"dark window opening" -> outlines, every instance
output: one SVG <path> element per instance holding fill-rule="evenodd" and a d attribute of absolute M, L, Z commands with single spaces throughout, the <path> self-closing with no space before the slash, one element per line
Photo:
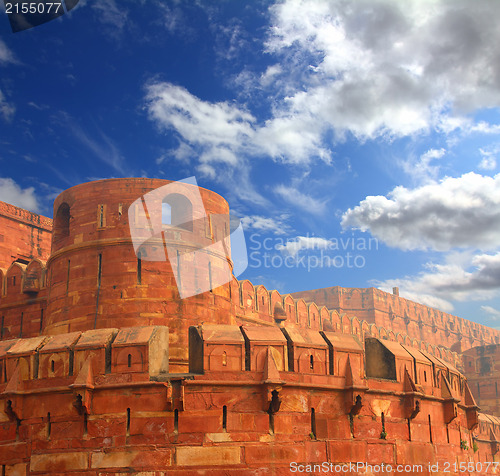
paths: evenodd
<path fill-rule="evenodd" d="M 51 417 L 50 413 L 51 412 L 47 413 L 47 439 L 50 439 L 51 433 Z"/>
<path fill-rule="evenodd" d="M 130 423 L 131 415 L 130 408 L 127 408 L 126 413 L 126 436 L 129 436 L 130 434 Z"/>
<path fill-rule="evenodd" d="M 137 284 L 142 284 L 142 262 L 141 253 L 142 252 L 138 251 L 137 256 Z"/>
<path fill-rule="evenodd" d="M 432 432 L 432 430 L 431 417 L 429 413 L 428 418 L 429 435 L 429 439 L 430 443 L 433 443 Z"/>
<path fill-rule="evenodd" d="M 99 215 L 98 222 L 98 227 L 101 228 L 104 226 L 104 205 L 99 205 L 98 217 Z"/>
<path fill-rule="evenodd" d="M 179 413 L 178 409 L 175 409 L 174 412 L 174 433 L 177 434 L 178 434 L 178 427 L 179 417 Z"/>
<path fill-rule="evenodd" d="M 227 431 L 227 406 L 225 405 L 224 404 L 223 409 L 222 427 L 224 431 Z"/>
<path fill-rule="evenodd" d="M 128 368 L 131 368 L 132 361 L 132 357 L 131 354 L 128 354 L 128 360 L 127 358 Z"/>
<path fill-rule="evenodd" d="M 315 409 L 313 408 L 311 408 L 311 437 L 315 440 L 317 436 L 316 431 L 316 424 Z"/>
<path fill-rule="evenodd" d="M 98 256 L 98 285 L 100 288 L 101 283 L 102 271 L 102 255 L 101 252 Z"/>
<path fill-rule="evenodd" d="M 67 277 L 66 290 L 66 294 L 68 294 L 69 289 L 70 271 L 70 260 L 68 260 L 67 263 Z"/>

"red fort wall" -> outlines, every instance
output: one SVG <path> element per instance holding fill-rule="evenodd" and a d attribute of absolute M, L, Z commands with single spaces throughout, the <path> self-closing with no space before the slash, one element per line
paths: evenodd
<path fill-rule="evenodd" d="M 33 259 L 47 260 L 50 253 L 51 240 L 52 220 L 7 203 L 0 201 L 0 268 L 7 269 L 14 261 L 19 260 L 25 264 Z"/>
<path fill-rule="evenodd" d="M 395 333 L 405 334 L 412 338 L 438 345 L 444 346 L 456 352 L 462 352 L 473 347 L 489 344 L 498 344 L 500 340 L 500 331 L 476 323 L 400 297 L 397 288 L 393 294 L 387 293 L 375 288 L 345 288 L 337 286 L 328 288 L 293 293 L 292 296 L 297 299 L 301 298 L 309 302 L 314 302 L 319 305 L 324 305 L 339 312 L 355 316 L 366 321 L 391 330 Z"/>
<path fill-rule="evenodd" d="M 14 264 L 1 273 L 0 316 L 0 467 L 4 474 L 64 474 L 95 475 L 152 472 L 156 474 L 290 474 L 290 463 L 334 464 L 356 462 L 375 464 L 438 464 L 458 475 L 461 463 L 468 465 L 469 473 L 493 472 L 485 463 L 498 459 L 500 419 L 479 412 L 455 347 L 459 330 L 475 329 L 475 324 L 373 289 L 331 288 L 287 296 L 238 279 L 188 299 L 180 299 L 170 262 L 139 261 L 128 232 L 128 208 L 135 199 L 168 182 L 149 179 L 116 179 L 83 184 L 63 192 L 55 202 L 52 253 L 46 259 Z M 208 214 L 228 214 L 226 200 L 211 191 L 200 190 Z M 175 227 L 162 235 L 188 248 L 197 240 L 183 228 Z M 479 327 L 470 344 L 494 342 L 498 331 Z M 221 229 L 210 227 L 200 230 L 200 235 L 214 243 L 224 235 Z M 216 260 L 230 260 L 230 256 L 214 256 Z M 417 326 L 423 321 L 430 331 Z"/>

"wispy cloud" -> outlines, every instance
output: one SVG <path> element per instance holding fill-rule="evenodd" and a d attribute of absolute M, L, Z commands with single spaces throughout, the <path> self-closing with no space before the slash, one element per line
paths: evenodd
<path fill-rule="evenodd" d="M 487 314 L 491 321 L 496 321 L 500 320 L 500 310 L 494 308 L 490 306 L 483 305 L 482 307 L 481 305 L 481 310 Z"/>
<path fill-rule="evenodd" d="M 61 113 L 59 118 L 55 119 L 69 129 L 74 137 L 97 158 L 110 167 L 121 176 L 127 175 L 125 168 L 125 160 L 120 150 L 113 140 L 100 130 L 92 134 L 83 128 L 67 113 Z"/>
<path fill-rule="evenodd" d="M 255 215 L 250 215 L 242 218 L 241 221 L 245 229 L 250 229 L 265 233 L 269 232 L 277 235 L 281 235 L 291 232 L 291 227 L 286 223 L 287 215 L 282 215 L 278 217 L 270 217 Z"/>
<path fill-rule="evenodd" d="M 395 286 L 399 286 L 401 296 L 432 306 L 437 307 L 445 311 L 450 311 L 454 308 L 451 301 L 473 301 L 490 299 L 500 294 L 500 251 L 493 254 L 454 253 L 446 256 L 444 263 L 426 263 L 425 270 L 415 275 L 381 281 L 373 281 L 373 284 L 385 290 L 389 290 Z"/>
<path fill-rule="evenodd" d="M 478 165 L 478 168 L 484 170 L 492 170 L 496 169 L 497 165 L 497 157 L 500 152 L 500 144 L 478 149 L 482 157 L 481 161 Z"/>
<path fill-rule="evenodd" d="M 276 194 L 297 208 L 312 214 L 321 215 L 326 211 L 327 199 L 317 199 L 299 190 L 294 186 L 288 186 L 281 184 L 276 186 L 274 190 Z"/>
<path fill-rule="evenodd" d="M 440 159 L 446 154 L 446 149 L 442 148 L 440 149 L 430 149 L 419 157 L 416 161 L 410 158 L 403 161 L 402 164 L 403 170 L 416 181 L 423 183 L 436 180 L 439 174 L 440 167 L 433 162 Z"/>
<path fill-rule="evenodd" d="M 11 103 L 7 102 L 7 101 L 4 95 L 0 89 L 0 114 L 6 122 L 10 122 L 12 119 L 16 110 L 15 106 Z"/>
<path fill-rule="evenodd" d="M 10 63 L 18 63 L 18 61 L 15 57 L 13 53 L 8 47 L 4 41 L 0 39 L 0 65 L 4 65 Z"/>
<path fill-rule="evenodd" d="M 95 11 L 99 19 L 99 21 L 107 27 L 107 31 L 113 36 L 117 37 L 121 36 L 128 21 L 128 12 L 122 1 L 118 7 L 115 0 L 101 0 L 92 5 L 92 7 Z"/>

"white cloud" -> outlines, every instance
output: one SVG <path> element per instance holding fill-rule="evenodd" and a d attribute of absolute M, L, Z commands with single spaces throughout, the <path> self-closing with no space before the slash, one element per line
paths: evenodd
<path fill-rule="evenodd" d="M 481 305 L 481 310 L 485 312 L 490 318 L 490 320 L 497 321 L 495 320 L 500 320 L 500 310 L 494 308 L 490 306 L 487 306 L 483 305 L 482 307 Z"/>
<path fill-rule="evenodd" d="M 486 250 L 494 250 L 500 245 L 500 174 L 493 177 L 484 176 L 471 172 L 456 178 L 445 178 L 439 182 L 435 182 L 411 189 L 400 186 L 396 187 L 387 196 L 368 196 L 357 206 L 346 211 L 342 217 L 342 226 L 358 228 L 364 231 L 368 230 L 376 237 L 390 246 L 406 250 L 423 249 L 432 249 L 444 251 L 457 247 L 468 247 Z"/>
<path fill-rule="evenodd" d="M 276 186 L 274 190 L 276 194 L 295 206 L 309 213 L 320 215 L 326 211 L 326 207 L 327 201 L 316 199 L 302 192 L 293 186 L 286 186 L 283 184 Z"/>
<path fill-rule="evenodd" d="M 124 8 L 123 4 L 117 5 L 115 0 L 101 0 L 100 2 L 96 2 L 92 7 L 97 13 L 100 21 L 105 25 L 113 27 L 111 33 L 115 36 L 122 33 L 128 20 L 128 10 Z"/>
<path fill-rule="evenodd" d="M 234 160 L 235 152 L 241 148 L 247 146 L 254 133 L 252 124 L 255 120 L 251 114 L 227 102 L 211 103 L 201 100 L 182 87 L 162 82 L 149 84 L 146 88 L 147 93 L 146 98 L 149 115 L 161 128 L 175 130 L 187 143 L 203 146 L 206 155 L 204 161 L 208 162 L 221 160 L 225 162 Z M 232 153 L 234 157 L 228 158 Z M 220 159 L 217 158 L 220 151 Z"/>
<path fill-rule="evenodd" d="M 391 279 L 383 281 L 373 281 L 374 284 L 384 290 L 389 290 L 396 286 L 400 288 L 400 294 L 404 297 L 450 312 L 453 308 L 451 301 L 473 301 L 490 299 L 500 294 L 500 252 L 493 254 L 470 255 L 469 253 L 448 255 L 443 264 L 427 263 L 424 271 L 415 276 L 406 276 L 400 279 Z"/>
<path fill-rule="evenodd" d="M 472 3 L 466 0 L 425 2 L 415 0 L 402 3 L 390 0 L 329 1 L 303 0 L 286 0 L 269 7 L 270 23 L 264 49 L 273 61 L 260 73 L 246 69 L 234 76 L 233 85 L 249 99 L 256 92 L 269 108 L 268 116 L 259 122 L 242 104 L 223 102 L 211 103 L 195 97 L 183 88 L 166 83 L 150 84 L 147 88 L 148 109 L 152 118 L 168 128 L 175 130 L 190 144 L 204 145 L 202 169 L 213 175 L 215 170 L 214 162 L 232 163 L 242 154 L 268 157 L 284 163 L 306 165 L 318 160 L 329 163 L 332 159 L 330 134 L 341 141 L 349 133 L 362 140 L 381 137 L 391 138 L 435 131 L 450 133 L 454 131 L 492 133 L 499 127 L 482 121 L 476 124 L 466 115 L 479 109 L 500 106 L 500 53 L 496 45 L 500 40 L 500 32 L 493 18 L 500 14 L 500 3 L 482 0 Z M 241 26 L 236 22 L 235 28 L 221 29 L 229 43 L 232 56 L 247 46 Z"/>
<path fill-rule="evenodd" d="M 12 178 L 0 178 L 0 200 L 11 204 L 34 212 L 38 212 L 39 208 L 38 198 L 35 195 L 35 190 L 32 186 L 23 190 Z"/>
<path fill-rule="evenodd" d="M 424 153 L 416 160 L 409 159 L 402 162 L 402 166 L 406 173 L 407 173 L 415 180 L 423 182 L 428 182 L 437 178 L 439 171 L 439 165 L 434 165 L 430 164 L 437 159 L 441 159 L 446 153 L 446 149 L 440 148 L 442 149 L 431 149 Z"/>
<path fill-rule="evenodd" d="M 3 118 L 6 122 L 10 122 L 11 121 L 16 109 L 14 105 L 6 101 L 6 100 L 1 90 L 0 91 L 0 113 Z"/>
<path fill-rule="evenodd" d="M 485 148 L 480 148 L 479 151 L 482 157 L 482 159 L 478 166 L 478 168 L 485 170 L 494 170 L 497 165 L 496 156 L 500 151 L 500 147 L 497 145 Z"/>
<path fill-rule="evenodd" d="M 335 247 L 336 243 L 321 237 L 298 236 L 293 240 L 289 240 L 284 244 L 280 244 L 276 245 L 276 249 L 281 252 L 290 256 L 295 257 L 300 251 L 305 250 L 326 250 Z"/>
<path fill-rule="evenodd" d="M 10 63 L 17 63 L 17 59 L 16 61 L 14 54 L 12 52 L 5 43 L 5 42 L 0 39 L 0 65 Z"/>
<path fill-rule="evenodd" d="M 290 231 L 290 226 L 284 222 L 288 216 L 285 215 L 275 218 L 256 215 L 252 215 L 248 216 L 244 216 L 241 221 L 245 229 L 252 229 L 257 230 L 263 232 L 269 232 L 277 235 L 281 235 L 286 233 Z"/>
<path fill-rule="evenodd" d="M 458 127 L 465 124 L 463 115 L 478 109 L 500 105 L 500 55 L 496 45 L 500 40 L 500 32 L 493 18 L 500 14 L 500 4 L 484 0 L 472 3 L 464 0 L 452 2 L 440 1 L 432 2 L 410 1 L 404 3 L 386 0 L 342 1 L 286 0 L 271 7 L 272 26 L 266 43 L 267 51 L 279 58 L 279 64 L 296 83 L 296 90 L 275 108 L 277 118 L 301 121 L 314 116 L 318 131 L 327 125 L 333 128 L 339 138 L 347 131 L 362 139 L 384 136 L 397 137 L 440 128 L 444 125 Z"/>

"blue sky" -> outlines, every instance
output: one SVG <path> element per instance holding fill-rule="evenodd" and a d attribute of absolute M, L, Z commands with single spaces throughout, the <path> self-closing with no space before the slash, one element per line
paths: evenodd
<path fill-rule="evenodd" d="M 0 18 L 0 199 L 52 217 L 52 202 L 60 191 L 82 182 L 109 177 L 145 176 L 177 180 L 195 175 L 200 185 L 222 194 L 244 222 L 250 265 L 241 277 L 286 292 L 332 286 L 400 288 L 400 295 L 494 327 L 500 318 L 500 179 L 498 163 L 500 148 L 500 31 L 497 26 L 500 3 L 491 1 L 287 0 L 275 3 L 260 1 L 175 1 L 81 0 L 75 10 L 49 23 L 13 35 L 6 14 Z"/>

